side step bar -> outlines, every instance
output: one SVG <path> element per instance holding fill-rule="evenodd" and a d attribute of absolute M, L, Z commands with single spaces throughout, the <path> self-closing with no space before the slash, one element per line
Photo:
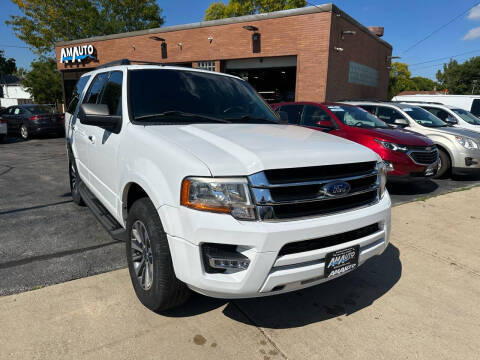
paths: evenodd
<path fill-rule="evenodd" d="M 79 191 L 83 200 L 92 212 L 97 219 L 108 232 L 113 239 L 121 241 L 127 241 L 127 235 L 126 231 L 100 202 L 86 186 L 82 181 L 79 185 Z"/>

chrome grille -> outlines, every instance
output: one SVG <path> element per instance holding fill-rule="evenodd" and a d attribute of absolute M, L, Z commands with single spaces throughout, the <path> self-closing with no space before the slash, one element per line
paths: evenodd
<path fill-rule="evenodd" d="M 268 170 L 251 175 L 249 178 L 252 195 L 260 220 L 267 221 L 273 221 L 290 220 L 298 218 L 321 216 L 370 205 L 378 201 L 378 179 L 376 167 L 376 162 L 358 163 L 301 168 Z M 344 181 L 350 185 L 350 190 L 347 194 L 339 196 L 328 196 L 323 190 L 323 186 L 336 181 Z"/>
<path fill-rule="evenodd" d="M 409 151 L 408 154 L 413 161 L 418 164 L 425 165 L 429 165 L 433 164 L 438 161 L 438 151 L 436 146 L 425 147 L 421 147 L 409 147 Z"/>

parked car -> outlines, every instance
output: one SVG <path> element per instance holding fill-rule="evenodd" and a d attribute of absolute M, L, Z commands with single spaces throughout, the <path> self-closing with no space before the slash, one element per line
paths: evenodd
<path fill-rule="evenodd" d="M 7 135 L 7 123 L 5 119 L 4 120 L 2 116 L 2 112 L 0 109 L 0 142 L 3 142 L 5 139 Z"/>
<path fill-rule="evenodd" d="M 11 135 L 19 135 L 26 140 L 32 137 L 30 136 L 48 133 L 54 133 L 59 135 L 63 134 L 64 128 L 64 116 L 54 111 L 50 106 L 37 104 L 24 104 L 9 107 L 4 110 L 1 116 L 7 123 L 8 133 Z"/>
<path fill-rule="evenodd" d="M 424 103 L 404 102 L 409 104 L 421 107 L 434 115 L 439 118 L 443 121 L 455 127 L 465 128 L 471 130 L 475 131 L 480 132 L 480 119 L 468 111 L 460 108 L 447 105 L 431 103 Z"/>
<path fill-rule="evenodd" d="M 188 297 L 190 289 L 209 296 L 225 298 L 255 297 L 283 293 L 322 283 L 354 269 L 371 257 L 382 253 L 387 246 L 390 232 L 390 199 L 385 187 L 385 165 L 379 156 L 369 149 L 344 139 L 308 129 L 280 124 L 276 115 L 245 80 L 229 75 L 188 68 L 148 65 L 117 65 L 107 64 L 83 75 L 76 90 L 78 97 L 72 114 L 67 114 L 67 143 L 71 189 L 74 202 L 80 205 L 83 200 L 112 235 L 126 241 L 126 254 L 133 287 L 140 301 L 151 310 L 163 310 L 182 304 Z"/>
<path fill-rule="evenodd" d="M 396 96 L 392 98 L 392 101 L 423 102 L 435 102 L 441 104 L 447 105 L 463 109 L 470 112 L 476 116 L 480 116 L 480 95 L 445 95 L 441 94 L 437 95 L 425 95 L 420 94 L 416 95 L 406 95 Z"/>
<path fill-rule="evenodd" d="M 438 164 L 438 151 L 432 141 L 425 136 L 401 129 L 393 129 L 387 124 L 361 108 L 355 106 L 337 103 L 322 104 L 309 102 L 276 103 L 272 106 L 275 111 L 284 113 L 290 124 L 305 126 L 316 130 L 325 131 L 329 133 L 361 144 L 371 149 L 381 156 L 387 166 L 389 178 L 393 180 L 403 179 L 422 178 L 435 175 Z"/>
<path fill-rule="evenodd" d="M 463 175 L 475 173 L 477 175 L 480 171 L 480 133 L 471 130 L 452 127 L 429 112 L 420 107 L 402 103 L 387 103 L 363 101 L 349 101 L 348 103 L 359 106 L 372 113 L 382 120 L 389 124 L 417 132 L 429 137 L 437 146 L 440 159 L 436 177 L 443 177 L 449 173 Z"/>

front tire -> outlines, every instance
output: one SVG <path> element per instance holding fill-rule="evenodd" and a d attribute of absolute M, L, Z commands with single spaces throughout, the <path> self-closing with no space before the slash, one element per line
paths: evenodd
<path fill-rule="evenodd" d="M 29 140 L 30 136 L 30 134 L 28 128 L 25 124 L 21 124 L 23 125 L 20 128 L 20 135 L 23 140 Z"/>
<path fill-rule="evenodd" d="M 1 143 L 5 142 L 6 138 L 6 135 L 2 134 L 1 136 L 0 134 L 0 143 Z"/>
<path fill-rule="evenodd" d="M 438 150 L 439 154 L 439 167 L 436 174 L 432 177 L 435 179 L 443 178 L 444 177 L 450 172 L 451 168 L 451 162 L 448 154 L 444 151 L 440 149 Z"/>
<path fill-rule="evenodd" d="M 134 202 L 129 212 L 127 220 L 127 228 L 128 238 L 126 244 L 127 259 L 131 280 L 136 294 L 141 303 L 152 311 L 162 311 L 179 306 L 189 299 L 190 291 L 186 285 L 175 277 L 174 270 L 167 238 L 156 209 L 152 202 L 147 198 L 142 198 Z"/>
<path fill-rule="evenodd" d="M 71 193 L 72 199 L 74 203 L 80 206 L 85 206 L 85 204 L 83 200 L 79 191 L 79 187 L 81 183 L 81 180 L 78 174 L 77 168 L 74 160 L 70 160 L 72 161 L 69 161 L 69 176 Z"/>

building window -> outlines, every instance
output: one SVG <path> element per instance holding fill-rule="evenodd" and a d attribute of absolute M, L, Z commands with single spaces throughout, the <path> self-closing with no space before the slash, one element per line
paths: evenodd
<path fill-rule="evenodd" d="M 200 61 L 202 62 L 197 62 L 197 68 L 199 69 L 211 71 L 215 71 L 215 61 Z"/>

